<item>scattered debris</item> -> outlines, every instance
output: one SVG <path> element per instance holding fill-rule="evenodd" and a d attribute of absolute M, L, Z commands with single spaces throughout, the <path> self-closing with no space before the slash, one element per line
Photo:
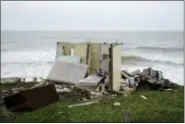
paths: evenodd
<path fill-rule="evenodd" d="M 130 73 L 131 76 L 139 75 L 141 73 L 139 69 L 136 70 Z"/>
<path fill-rule="evenodd" d="M 89 75 L 87 78 L 79 80 L 79 81 L 78 85 L 81 86 L 86 86 L 93 87 L 93 86 L 97 87 L 98 85 L 105 77 L 104 75 L 102 76 L 96 75 L 98 74 L 92 74 L 94 75 Z"/>
<path fill-rule="evenodd" d="M 67 88 L 62 88 L 64 89 L 56 89 L 56 91 L 58 94 L 66 92 L 70 93 L 68 92 L 73 92 L 71 90 Z"/>
<path fill-rule="evenodd" d="M 146 96 L 142 95 L 139 96 L 144 99 L 148 99 Z"/>
<path fill-rule="evenodd" d="M 81 103 L 67 106 L 70 108 L 78 106 L 90 105 L 101 101 L 105 99 L 110 100 L 120 95 L 128 96 L 130 94 L 137 91 L 138 88 L 146 88 L 158 90 L 171 90 L 178 87 L 178 85 L 169 81 L 168 79 L 163 78 L 163 73 L 160 71 L 154 70 L 151 68 L 144 69 L 141 73 L 138 69 L 130 73 L 125 70 L 120 71 L 121 63 L 121 57 L 120 46 L 115 44 L 103 44 L 107 46 L 103 46 L 100 50 L 97 44 L 97 48 L 92 48 L 96 46 L 80 44 L 73 48 L 69 47 L 65 48 L 65 45 L 62 45 L 62 47 L 58 47 L 59 42 L 56 47 L 60 50 L 57 50 L 56 61 L 48 75 L 47 79 L 39 78 L 40 79 L 34 78 L 30 82 L 35 83 L 33 87 L 27 88 L 21 87 L 17 88 L 13 88 L 9 91 L 4 91 L 7 93 L 3 93 L 4 102 L 1 98 L 0 105 L 4 104 L 7 109 L 14 112 L 31 111 L 52 103 L 56 102 L 59 98 L 63 98 L 65 94 L 69 95 L 75 93 L 78 95 L 77 101 L 84 103 Z M 17 83 L 21 82 L 24 83 L 28 82 L 26 78 L 14 78 L 2 79 L 1 77 L 1 83 Z M 113 106 L 120 106 L 120 102 L 115 102 Z M 145 96 L 140 94 L 140 97 L 144 99 L 149 99 Z M 95 51 L 98 52 L 96 57 L 94 58 Z M 67 54 L 71 49 L 71 56 Z M 95 63 L 95 59 L 99 58 Z M 124 121 L 128 122 L 129 120 L 127 119 Z M 124 117 L 127 116 L 125 112 Z"/>
<path fill-rule="evenodd" d="M 115 101 L 114 106 L 120 106 L 120 102 L 116 102 Z"/>
<path fill-rule="evenodd" d="M 172 91 L 172 89 L 168 88 L 170 89 L 164 89 L 167 91 Z"/>
<path fill-rule="evenodd" d="M 21 78 L 17 77 L 12 77 L 14 78 L 1 78 L 1 83 L 4 84 L 6 83 L 11 84 L 16 84 L 21 82 Z"/>
<path fill-rule="evenodd" d="M 58 114 L 62 114 L 62 112 L 58 112 Z"/>
<path fill-rule="evenodd" d="M 78 99 L 77 100 L 77 101 L 82 102 L 87 102 L 89 100 L 85 98 L 80 98 Z"/>

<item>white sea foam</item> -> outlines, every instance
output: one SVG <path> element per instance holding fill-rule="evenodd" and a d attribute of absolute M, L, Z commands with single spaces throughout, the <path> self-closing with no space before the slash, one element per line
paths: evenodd
<path fill-rule="evenodd" d="M 4 63 L 11 63 L 9 64 L 13 63 L 11 64 L 18 63 L 38 63 L 53 62 L 55 58 L 55 50 L 52 51 L 52 50 L 48 51 L 14 51 L 6 52 L 2 52 L 1 58 L 1 62 Z"/>
<path fill-rule="evenodd" d="M 75 41 L 83 42 L 91 40 L 95 42 L 98 41 L 104 42 L 105 41 L 124 41 L 123 49 L 123 56 L 133 56 L 131 57 L 127 57 L 128 61 L 123 60 L 123 68 L 128 70 L 129 72 L 138 69 L 142 70 L 149 67 L 163 71 L 164 77 L 169 79 L 172 81 L 181 85 L 184 85 L 184 76 L 183 65 L 184 61 L 182 48 L 183 42 L 183 34 L 174 32 L 165 32 L 161 33 L 151 32 L 138 32 L 134 33 L 120 32 L 83 32 L 8 32 L 2 33 L 1 44 L 1 77 L 9 77 L 16 76 L 29 78 L 31 81 L 33 77 L 41 77 L 46 78 L 50 70 L 55 59 L 56 45 L 57 40 L 60 41 L 68 41 L 77 42 Z M 169 46 L 170 50 L 167 49 Z"/>

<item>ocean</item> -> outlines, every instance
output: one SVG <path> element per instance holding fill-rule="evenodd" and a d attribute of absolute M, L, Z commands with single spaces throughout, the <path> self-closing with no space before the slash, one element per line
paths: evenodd
<path fill-rule="evenodd" d="M 153 69 L 162 70 L 164 77 L 169 79 L 177 84 L 184 85 L 184 71 L 183 40 L 183 32 L 177 31 L 134 31 L 104 31 L 106 32 L 94 31 L 79 32 L 71 31 L 1 31 L 1 77 L 25 77 L 31 80 L 34 77 L 41 77 L 46 78 L 50 70 L 55 59 L 56 49 L 56 42 L 84 42 L 88 41 L 95 42 L 114 42 L 116 41 L 125 43 L 122 47 L 122 68 L 130 72 L 140 68 L 141 72 L 144 68 L 152 67 Z"/>

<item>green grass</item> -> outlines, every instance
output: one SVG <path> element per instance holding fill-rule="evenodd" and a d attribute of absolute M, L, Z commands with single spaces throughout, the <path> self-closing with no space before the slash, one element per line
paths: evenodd
<path fill-rule="evenodd" d="M 162 91 L 141 90 L 141 89 L 134 93 L 128 96 L 120 96 L 112 100 L 107 101 L 105 100 L 100 103 L 94 104 L 93 105 L 70 108 L 66 107 L 70 104 L 78 103 L 75 96 L 67 97 L 45 107 L 35 111 L 18 114 L 14 114 L 6 110 L 2 110 L 0 114 L 3 115 L 10 116 L 13 120 L 15 122 L 71 122 L 124 122 L 123 110 L 130 112 L 132 118 L 132 122 L 172 122 L 184 122 L 184 87 L 180 87 L 177 91 L 166 91 L 160 92 Z M 120 102 L 121 106 L 113 106 L 114 102 Z M 142 99 L 139 95 L 145 95 L 148 99 L 146 100 Z M 9 86 L 3 86 L 7 88 Z"/>

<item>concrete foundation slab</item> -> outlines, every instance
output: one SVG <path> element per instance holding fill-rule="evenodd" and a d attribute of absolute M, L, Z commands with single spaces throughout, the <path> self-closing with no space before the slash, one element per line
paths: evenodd
<path fill-rule="evenodd" d="M 78 64 L 72 63 L 61 61 L 56 61 L 53 65 L 53 66 L 47 78 L 47 80 L 48 80 L 60 83 L 69 84 L 75 84 L 79 82 L 79 80 L 83 79 L 85 76 L 87 72 L 88 66 L 84 64 Z"/>

